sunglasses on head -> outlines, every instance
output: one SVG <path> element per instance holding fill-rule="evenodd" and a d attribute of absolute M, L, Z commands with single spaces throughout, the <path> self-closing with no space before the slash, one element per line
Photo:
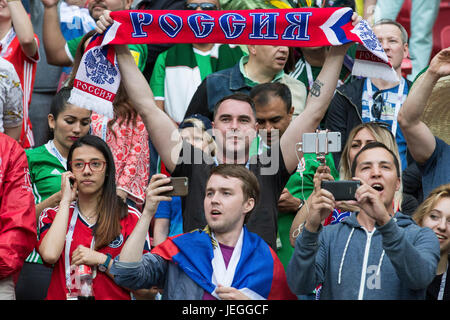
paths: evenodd
<path fill-rule="evenodd" d="M 376 121 L 372 121 L 368 122 L 368 124 L 375 125 L 380 127 L 384 129 L 389 132 L 393 139 L 394 141 L 395 139 L 395 137 L 392 132 L 392 127 L 388 123 L 378 120 L 374 120 Z"/>
<path fill-rule="evenodd" d="M 217 6 L 215 4 L 211 3 L 186 3 L 185 5 L 185 9 L 188 10 L 197 10 L 197 9 L 199 6 L 201 10 L 217 10 Z"/>
<path fill-rule="evenodd" d="M 373 117 L 377 120 L 380 120 L 384 104 L 383 96 L 381 91 L 377 91 L 373 96 L 373 100 L 374 102 L 372 106 L 371 113 Z"/>

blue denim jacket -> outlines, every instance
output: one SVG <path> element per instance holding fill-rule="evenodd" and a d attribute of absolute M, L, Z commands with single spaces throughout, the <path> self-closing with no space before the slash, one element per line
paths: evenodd
<path fill-rule="evenodd" d="M 151 288 L 153 286 L 157 286 L 164 289 L 162 300 L 202 300 L 205 290 L 197 284 L 183 271 L 175 264 L 165 260 L 159 256 L 147 253 L 142 256 L 141 262 L 119 262 L 117 257 L 113 260 L 113 264 L 109 271 L 114 277 L 114 281 L 119 285 L 134 290 Z"/>
<path fill-rule="evenodd" d="M 207 76 L 206 81 L 208 108 L 210 112 L 213 112 L 215 104 L 222 98 L 226 96 L 230 95 L 234 93 L 241 92 L 247 94 L 251 91 L 251 87 L 246 84 L 243 76 L 240 70 L 239 63 L 235 63 L 237 64 L 231 68 L 225 69 L 218 72 L 213 73 Z"/>

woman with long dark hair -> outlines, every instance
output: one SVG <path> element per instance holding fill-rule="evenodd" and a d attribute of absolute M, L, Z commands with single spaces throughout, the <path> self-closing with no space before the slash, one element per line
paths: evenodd
<path fill-rule="evenodd" d="M 67 170 L 67 158 L 70 148 L 75 141 L 89 132 L 91 120 L 91 111 L 68 103 L 71 92 L 71 87 L 64 87 L 53 98 L 48 116 L 49 135 L 47 143 L 33 149 L 27 149 L 26 152 L 36 208 L 36 218 L 38 222 L 40 214 L 45 208 L 57 206 L 61 199 L 61 174 Z M 18 300 L 41 300 L 45 298 L 50 281 L 52 269 L 45 266 L 35 248 L 27 258 L 21 271 L 16 287 L 16 296 Z"/>
<path fill-rule="evenodd" d="M 61 189 L 61 201 L 58 207 L 44 210 L 40 218 L 40 230 L 39 251 L 44 261 L 49 264 L 55 264 L 50 285 L 46 299 L 64 299 L 76 296 L 79 289 L 74 278 L 74 271 L 78 265 L 86 265 L 91 267 L 93 271 L 93 289 L 96 299 L 131 299 L 130 291 L 116 285 L 108 273 L 108 268 L 113 259 L 119 254 L 125 239 L 130 235 L 140 216 L 139 211 L 126 205 L 116 193 L 115 168 L 113 156 L 107 144 L 100 138 L 89 134 L 73 143 L 68 155 L 68 171 L 62 174 Z M 149 249 L 149 244 L 145 251 Z"/>
<path fill-rule="evenodd" d="M 92 111 L 91 120 L 91 134 L 100 137 L 108 144 L 114 157 L 116 172 L 116 181 L 117 193 L 123 200 L 134 207 L 141 209 L 144 203 L 145 195 L 145 189 L 148 183 L 150 174 L 150 154 L 148 140 L 148 133 L 142 120 L 131 103 L 124 87 L 121 83 L 113 104 L 114 117 L 110 119 L 101 114 Z M 81 59 L 85 48 L 96 31 L 92 31 L 83 36 L 77 49 L 72 73 L 68 80 L 68 85 L 73 86 L 75 76 L 80 64 Z"/>

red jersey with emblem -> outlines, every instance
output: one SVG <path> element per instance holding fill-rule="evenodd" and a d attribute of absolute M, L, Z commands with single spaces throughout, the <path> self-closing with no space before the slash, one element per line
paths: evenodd
<path fill-rule="evenodd" d="M 38 60 L 39 62 L 39 51 L 37 50 L 34 57 L 28 57 L 22 50 L 18 39 L 12 27 L 11 29 L 3 39 L 0 39 L 0 43 L 1 47 L 0 51 L 0 55 L 14 65 L 16 71 L 20 80 L 23 93 L 23 120 L 21 136 L 19 142 L 24 148 L 28 148 L 34 146 L 34 140 L 31 128 L 31 123 L 29 119 L 29 105 L 30 103 L 35 80 L 35 76 Z M 39 48 L 39 41 L 37 35 L 34 36 Z"/>
<path fill-rule="evenodd" d="M 96 300 L 131 300 L 130 291 L 117 285 L 107 274 L 97 270 L 96 275 L 93 281 L 93 289 Z M 141 214 L 134 208 L 128 206 L 128 215 L 121 220 L 121 234 L 107 246 L 96 251 L 106 254 L 110 253 L 113 259 L 119 255 L 127 238 L 130 236 Z M 70 250 L 69 257 L 71 258 L 74 250 L 80 245 L 90 248 L 93 239 L 92 228 L 94 226 L 89 226 L 87 222 L 79 213 L 76 202 L 73 202 L 70 207 L 69 218 L 69 226 L 71 218 L 74 213 L 78 215 L 75 225 Z M 68 290 L 66 285 L 65 264 L 65 245 L 64 247 L 61 256 L 54 266 L 46 299 L 49 300 L 65 300 L 67 296 Z M 58 207 L 54 208 L 49 208 L 43 211 L 40 216 L 40 237 L 38 245 L 40 245 L 51 225 L 58 211 Z M 147 241 L 144 248 L 144 253 L 149 252 L 150 248 L 149 238 L 147 236 Z"/>

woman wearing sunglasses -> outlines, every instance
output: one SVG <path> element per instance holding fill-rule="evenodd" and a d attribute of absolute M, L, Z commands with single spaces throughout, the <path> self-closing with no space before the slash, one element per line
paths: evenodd
<path fill-rule="evenodd" d="M 131 233 L 140 216 L 139 212 L 124 203 L 116 193 L 115 170 L 113 155 L 105 142 L 96 136 L 87 135 L 73 143 L 67 158 L 68 171 L 62 174 L 61 187 L 61 199 L 59 207 L 46 209 L 42 213 L 40 219 L 40 229 L 39 252 L 46 263 L 55 265 L 46 299 L 55 299 L 60 300 L 76 297 L 79 290 L 75 278 L 74 272 L 79 265 L 89 265 L 93 271 L 93 289 L 96 300 L 112 299 L 130 299 L 131 295 L 129 290 L 116 285 L 107 272 L 112 259 L 120 253 L 124 241 Z M 148 241 L 145 251 L 150 248 Z"/>

